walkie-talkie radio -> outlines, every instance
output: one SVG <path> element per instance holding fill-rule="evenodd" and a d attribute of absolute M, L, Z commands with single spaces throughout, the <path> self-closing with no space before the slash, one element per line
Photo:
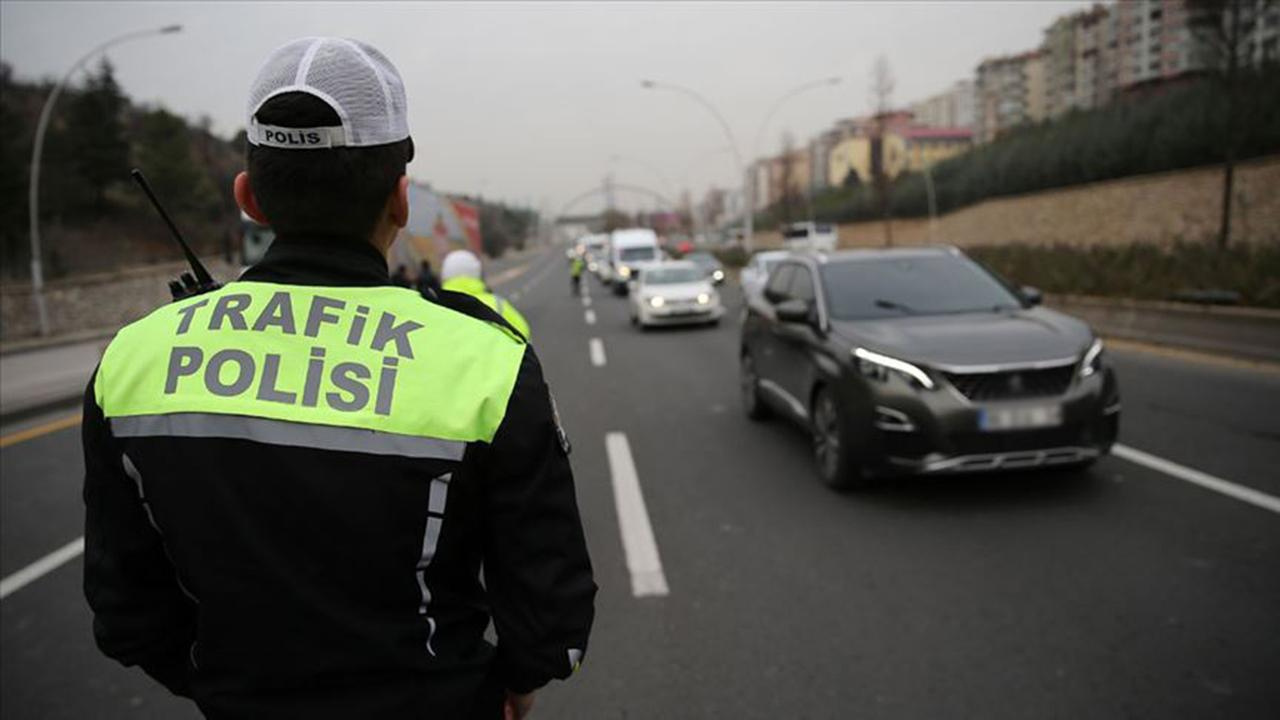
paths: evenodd
<path fill-rule="evenodd" d="M 136 168 L 131 171 L 131 176 L 141 188 L 165 223 L 184 254 L 191 268 L 191 272 L 185 272 L 176 280 L 169 281 L 169 288 L 174 300 L 180 300 L 215 290 L 221 287 L 220 283 L 216 282 L 191 249 L 168 214 L 161 205 L 142 172 Z"/>

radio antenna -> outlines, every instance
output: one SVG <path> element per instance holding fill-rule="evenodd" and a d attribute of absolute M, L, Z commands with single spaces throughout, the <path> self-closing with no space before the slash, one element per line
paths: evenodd
<path fill-rule="evenodd" d="M 208 271 L 191 249 L 179 231 L 171 218 L 160 203 L 142 172 L 136 168 L 131 170 L 131 176 L 141 188 L 165 223 L 176 241 L 181 248 L 190 266 L 201 291 L 215 289 L 217 285 Z"/>

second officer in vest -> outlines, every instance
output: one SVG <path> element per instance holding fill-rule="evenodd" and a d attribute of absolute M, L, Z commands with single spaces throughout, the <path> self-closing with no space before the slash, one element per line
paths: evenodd
<path fill-rule="evenodd" d="M 574 672 L 586 650 L 595 590 L 564 440 L 534 351 L 499 315 L 472 297 L 444 291 L 437 304 L 389 283 L 385 252 L 408 217 L 406 164 L 412 157 L 403 84 L 393 65 L 373 47 L 344 39 L 307 37 L 272 53 L 253 85 L 248 110 L 248 168 L 234 184 L 243 211 L 278 233 L 264 260 L 221 290 L 172 303 L 120 331 L 107 350 L 86 394 L 84 420 L 86 529 L 85 584 L 98 644 L 107 655 L 147 673 L 216 718 L 522 718 L 539 686 Z M 496 647 L 483 638 L 490 620 L 496 626 Z"/>

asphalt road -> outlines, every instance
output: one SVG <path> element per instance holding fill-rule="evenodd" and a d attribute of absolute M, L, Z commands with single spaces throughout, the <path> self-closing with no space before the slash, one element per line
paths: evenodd
<path fill-rule="evenodd" d="M 1280 514 L 1115 456 L 1084 472 L 1041 472 L 898 481 L 870 495 L 838 495 L 822 487 L 812 472 L 807 438 L 786 424 L 747 422 L 738 405 L 735 313 L 719 327 L 640 333 L 629 327 L 625 303 L 592 284 L 590 306 L 571 296 L 562 256 L 551 253 L 529 260 L 526 271 L 494 274 L 527 317 L 574 449 L 578 490 L 599 584 L 597 625 L 586 663 L 576 678 L 543 691 L 535 718 L 1029 718 L 1276 718 L 1280 708 Z M 1272 496 L 1280 495 L 1280 432 L 1276 420 L 1280 375 L 1188 361 L 1146 353 L 1115 352 L 1124 400 L 1122 444 Z M 7 718 L 197 718 L 190 703 L 172 698 L 138 672 L 118 667 L 94 651 L 76 557 L 0 601 L 0 716 Z M 69 427 L 10 444 L 0 452 L 0 574 L 5 578 L 81 535 L 79 435 Z M 653 593 L 654 562 L 668 593 L 636 597 L 636 587 Z M 636 586 L 632 570 L 650 579 Z"/>

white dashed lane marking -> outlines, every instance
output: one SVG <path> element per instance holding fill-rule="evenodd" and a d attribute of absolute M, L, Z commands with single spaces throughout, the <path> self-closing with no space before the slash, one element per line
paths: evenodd
<path fill-rule="evenodd" d="M 635 597 L 661 597 L 669 594 L 669 589 L 662 567 L 653 531 L 626 434 L 618 432 L 606 433 L 605 441 L 623 547 Z"/>
<path fill-rule="evenodd" d="M 603 342 L 598 338 L 591 338 L 589 342 L 589 353 L 592 364 L 597 367 L 603 367 L 606 363 L 606 357 Z"/>

